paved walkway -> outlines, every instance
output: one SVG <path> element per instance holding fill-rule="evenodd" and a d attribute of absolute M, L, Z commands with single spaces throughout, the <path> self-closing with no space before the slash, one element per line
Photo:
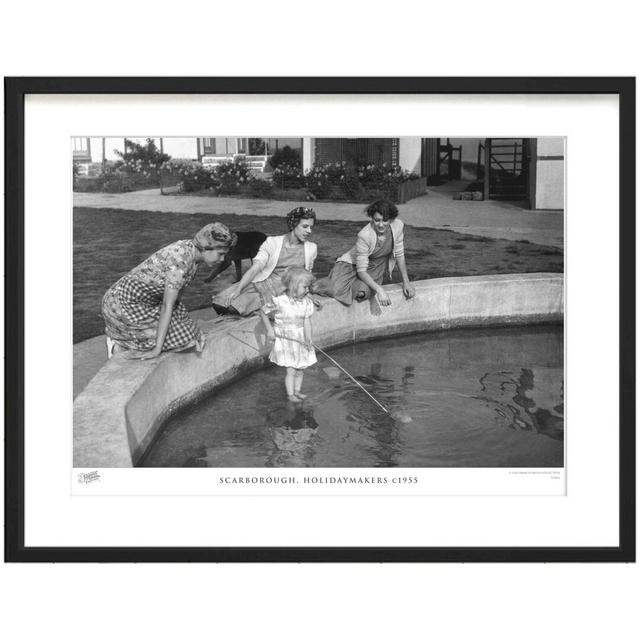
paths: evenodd
<path fill-rule="evenodd" d="M 467 182 L 454 182 L 438 187 L 431 187 L 429 193 L 399 206 L 401 219 L 409 225 L 420 227 L 444 228 L 458 232 L 511 240 L 527 240 L 533 243 L 553 246 L 562 248 L 564 239 L 564 218 L 561 212 L 533 211 L 521 208 L 513 204 L 494 201 L 481 202 L 453 200 L 453 193 L 464 188 Z M 362 204 L 267 200 L 239 198 L 180 195 L 162 195 L 157 189 L 122 194 L 74 193 L 74 206 L 169 212 L 219 214 L 223 213 L 250 214 L 261 216 L 281 216 L 295 206 L 313 206 L 320 219 L 359 221 L 364 220 Z"/>
<path fill-rule="evenodd" d="M 561 212 L 533 211 L 521 208 L 512 204 L 493 201 L 481 202 L 453 200 L 453 194 L 466 186 L 467 182 L 451 182 L 439 187 L 431 187 L 428 194 L 399 206 L 400 216 L 407 224 L 419 227 L 445 228 L 460 233 L 512 240 L 526 240 L 533 243 L 563 248 L 564 243 L 564 217 Z M 296 206 L 313 206 L 320 219 L 364 221 L 363 204 L 283 201 L 252 199 L 160 194 L 159 189 L 155 189 L 122 194 L 74 193 L 74 206 L 97 208 L 109 208 L 143 211 L 223 214 L 224 213 L 249 214 L 263 216 L 280 216 Z M 107 359 L 104 335 L 74 345 L 74 397 L 79 394 Z M 204 320 L 212 318 L 213 310 L 193 311 L 194 316 Z"/>

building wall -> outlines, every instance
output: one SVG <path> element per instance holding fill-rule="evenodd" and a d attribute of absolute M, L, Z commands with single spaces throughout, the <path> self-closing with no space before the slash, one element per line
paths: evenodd
<path fill-rule="evenodd" d="M 237 138 L 215 137 L 216 145 L 216 155 L 233 154 L 238 152 Z"/>
<path fill-rule="evenodd" d="M 543 209 L 564 210 L 564 204 L 565 153 L 564 149 L 565 141 L 562 137 L 537 138 L 536 168 L 535 209 Z"/>
<path fill-rule="evenodd" d="M 399 140 L 399 165 L 403 170 L 412 171 L 420 175 L 421 171 L 421 163 L 422 139 L 418 137 L 401 137 Z"/>
<path fill-rule="evenodd" d="M 197 159 L 197 147 L 196 138 L 166 137 L 163 140 L 163 149 L 165 153 L 176 159 Z M 159 147 L 159 140 L 156 140 L 156 143 Z"/>
<path fill-rule="evenodd" d="M 302 141 L 303 148 L 302 149 L 302 155 L 303 171 L 308 171 L 313 167 L 315 155 L 315 138 L 303 138 Z"/>
<path fill-rule="evenodd" d="M 476 163 L 477 161 L 478 149 L 478 145 L 484 142 L 484 138 L 450 138 L 451 145 L 455 147 L 462 147 L 461 156 L 462 161 Z M 442 139 L 443 145 L 446 141 L 446 137 Z"/>
<path fill-rule="evenodd" d="M 564 156 L 564 143 L 565 141 L 563 137 L 544 137 L 540 138 L 537 138 L 537 156 Z"/>

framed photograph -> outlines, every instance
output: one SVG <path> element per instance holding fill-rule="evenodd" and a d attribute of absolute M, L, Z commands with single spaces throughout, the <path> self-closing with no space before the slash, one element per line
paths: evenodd
<path fill-rule="evenodd" d="M 635 79 L 627 78 L 262 78 L 5 78 L 6 243 L 5 311 L 6 559 L 10 561 L 419 562 L 635 562 Z"/>

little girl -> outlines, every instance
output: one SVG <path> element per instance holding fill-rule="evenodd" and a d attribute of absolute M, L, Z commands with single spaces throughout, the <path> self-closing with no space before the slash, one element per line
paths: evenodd
<path fill-rule="evenodd" d="M 312 338 L 310 317 L 315 307 L 308 295 L 309 289 L 315 278 L 309 271 L 298 267 L 291 267 L 282 275 L 282 282 L 286 289 L 285 293 L 272 298 L 272 302 L 262 306 L 261 315 L 266 328 L 268 340 L 274 342 L 269 358 L 271 362 L 286 368 L 285 385 L 288 399 L 293 402 L 300 402 L 307 396 L 300 392 L 303 378 L 303 370 L 317 362 L 315 351 L 311 345 Z M 267 314 L 273 314 L 274 322 L 272 327 Z"/>

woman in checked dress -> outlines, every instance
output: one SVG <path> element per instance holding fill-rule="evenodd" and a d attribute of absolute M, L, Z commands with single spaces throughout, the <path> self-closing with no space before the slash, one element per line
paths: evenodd
<path fill-rule="evenodd" d="M 315 351 L 312 345 L 312 338 L 310 318 L 315 307 L 308 295 L 310 286 L 314 280 L 314 276 L 308 271 L 302 268 L 291 267 L 282 276 L 282 283 L 286 288 L 285 293 L 272 298 L 271 302 L 264 305 L 261 310 L 261 316 L 266 327 L 268 340 L 274 342 L 269 358 L 271 362 L 286 368 L 285 385 L 288 399 L 293 402 L 300 402 L 307 396 L 301 392 L 304 369 L 317 362 Z M 274 315 L 273 327 L 269 320 L 268 314 Z"/>
<path fill-rule="evenodd" d="M 192 240 L 179 240 L 156 252 L 115 283 L 106 293 L 103 299 L 102 307 L 109 358 L 116 351 L 129 351 L 129 357 L 144 359 L 154 358 L 164 351 L 181 351 L 192 348 L 201 351 L 205 343 L 205 337 L 180 300 L 182 291 L 194 278 L 198 265 L 204 263 L 210 268 L 222 261 L 234 242 L 235 237 L 226 226 L 220 223 L 211 223 L 202 228 Z"/>

